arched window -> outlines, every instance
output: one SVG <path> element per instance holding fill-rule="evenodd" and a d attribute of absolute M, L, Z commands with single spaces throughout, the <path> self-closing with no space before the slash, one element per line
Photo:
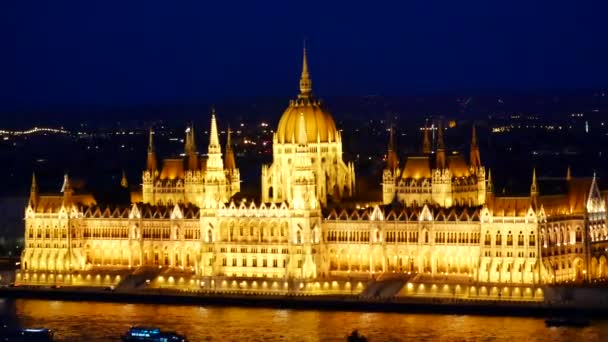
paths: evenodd
<path fill-rule="evenodd" d="M 507 246 L 512 246 L 513 244 L 513 237 L 511 231 L 509 231 L 507 237 Z"/>
<path fill-rule="evenodd" d="M 535 237 L 534 232 L 531 232 L 529 239 L 529 246 L 535 246 Z"/>
<path fill-rule="evenodd" d="M 207 238 L 207 242 L 212 243 L 213 241 L 213 231 L 210 229 L 209 228 L 207 235 L 208 235 Z"/>
<path fill-rule="evenodd" d="M 491 244 L 491 236 L 489 232 L 486 232 L 484 244 L 487 246 L 490 246 Z"/>
<path fill-rule="evenodd" d="M 429 235 L 428 231 L 425 231 L 425 243 L 429 243 Z"/>
<path fill-rule="evenodd" d="M 498 245 L 502 245 L 502 236 L 499 230 L 496 235 L 496 240 L 495 244 Z"/>
<path fill-rule="evenodd" d="M 271 185 L 268 190 L 268 196 L 269 198 L 273 198 L 273 188 Z"/>
<path fill-rule="evenodd" d="M 524 236 L 522 232 L 520 231 L 518 238 L 518 246 L 523 246 L 524 244 Z"/>
<path fill-rule="evenodd" d="M 576 231 L 576 242 L 578 243 L 582 242 L 582 233 L 580 227 L 578 227 Z"/>
<path fill-rule="evenodd" d="M 301 244 L 302 242 L 302 237 L 301 230 L 297 230 L 296 235 L 296 242 L 297 244 Z"/>

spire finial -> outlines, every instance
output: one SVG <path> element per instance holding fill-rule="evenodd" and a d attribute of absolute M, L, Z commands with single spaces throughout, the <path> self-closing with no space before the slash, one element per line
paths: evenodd
<path fill-rule="evenodd" d="M 312 83 L 309 72 L 308 68 L 307 55 L 306 43 L 304 43 L 303 52 L 303 60 L 301 77 L 300 82 L 300 96 L 309 96 L 312 91 Z"/>

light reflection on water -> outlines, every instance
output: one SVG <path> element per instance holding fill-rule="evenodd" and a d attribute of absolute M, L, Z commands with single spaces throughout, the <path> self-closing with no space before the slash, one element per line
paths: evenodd
<path fill-rule="evenodd" d="M 0 300 L 0 319 L 11 324 L 17 324 L 26 327 L 48 327 L 55 331 L 59 341 L 119 341 L 120 335 L 133 325 L 149 325 L 177 331 L 187 335 L 191 341 L 345 341 L 345 336 L 355 327 L 372 341 L 507 341 L 512 342 L 535 341 L 600 341 L 608 339 L 608 321 L 595 321 L 588 328 L 546 328 L 541 318 L 491 317 L 451 315 L 378 313 L 343 312 L 254 308 L 182 306 L 143 304 L 133 304 L 28 300 Z"/>

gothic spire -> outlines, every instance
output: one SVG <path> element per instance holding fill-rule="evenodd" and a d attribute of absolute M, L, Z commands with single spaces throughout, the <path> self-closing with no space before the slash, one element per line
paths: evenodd
<path fill-rule="evenodd" d="M 445 145 L 443 135 L 443 126 L 441 121 L 439 121 L 438 132 L 437 144 L 436 163 L 436 167 L 439 169 L 446 169 L 447 167 L 446 158 Z"/>
<path fill-rule="evenodd" d="M 308 68 L 307 55 L 306 46 L 303 49 L 303 58 L 301 78 L 299 83 L 300 87 L 300 96 L 307 97 L 311 95 L 312 91 L 312 83 L 309 72 Z"/>
<path fill-rule="evenodd" d="M 387 154 L 387 169 L 392 170 L 396 170 L 399 166 L 399 161 L 394 146 L 394 130 L 392 124 L 390 127 L 389 140 L 389 144 Z"/>
<path fill-rule="evenodd" d="M 225 159 L 224 163 L 227 170 L 232 171 L 236 168 L 236 164 L 233 150 L 232 146 L 231 137 L 232 132 L 229 126 L 227 132 L 226 152 Z"/>
<path fill-rule="evenodd" d="M 35 207 L 37 203 L 38 199 L 38 188 L 36 180 L 35 173 L 32 173 L 32 178 L 30 192 L 29 202 L 32 207 Z"/>
<path fill-rule="evenodd" d="M 532 179 L 532 181 L 530 191 L 531 195 L 538 195 L 538 188 L 536 172 L 535 168 L 533 168 Z"/>
<path fill-rule="evenodd" d="M 429 134 L 429 130 L 426 124 L 425 125 L 423 131 L 423 138 L 422 153 L 425 154 L 431 154 L 431 144 Z"/>
<path fill-rule="evenodd" d="M 475 124 L 473 124 L 472 129 L 471 143 L 470 150 L 470 166 L 475 170 L 477 170 L 480 166 L 481 168 L 480 154 L 477 139 L 476 128 Z"/>
<path fill-rule="evenodd" d="M 215 150 L 220 148 L 218 131 L 217 124 L 215 108 L 212 108 L 211 118 L 210 137 L 209 146 L 210 152 L 212 148 Z"/>
<path fill-rule="evenodd" d="M 157 170 L 157 163 L 153 139 L 154 131 L 150 127 L 149 134 L 149 143 L 148 147 L 147 164 L 147 170 L 151 172 L 152 173 Z"/>

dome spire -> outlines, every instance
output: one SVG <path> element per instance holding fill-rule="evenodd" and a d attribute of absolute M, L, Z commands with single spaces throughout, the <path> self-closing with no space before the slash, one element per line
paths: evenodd
<path fill-rule="evenodd" d="M 308 71 L 307 54 L 306 46 L 304 43 L 303 54 L 303 60 L 301 77 L 299 85 L 300 85 L 300 96 L 307 97 L 311 95 L 312 91 L 312 82 L 310 78 L 309 69 Z"/>

